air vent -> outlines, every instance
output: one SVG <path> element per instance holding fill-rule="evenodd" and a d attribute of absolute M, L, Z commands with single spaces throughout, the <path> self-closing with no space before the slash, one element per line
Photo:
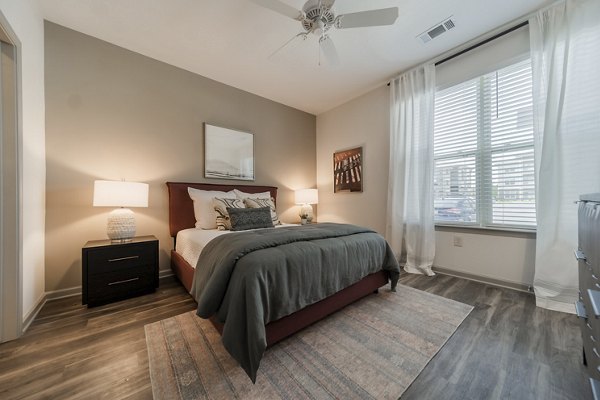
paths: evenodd
<path fill-rule="evenodd" d="M 449 30 L 455 27 L 455 24 L 451 16 L 445 20 L 435 25 L 428 29 L 424 32 L 417 36 L 424 44 L 435 38 L 439 36 Z"/>

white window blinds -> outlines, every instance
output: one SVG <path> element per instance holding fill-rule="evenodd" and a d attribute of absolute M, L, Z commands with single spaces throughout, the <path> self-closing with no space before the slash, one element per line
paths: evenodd
<path fill-rule="evenodd" d="M 495 227 L 536 228 L 534 172 L 532 84 L 530 59 L 528 59 L 437 92 L 435 100 L 434 150 L 435 166 L 434 172 L 435 208 L 435 221 L 439 223 L 462 224 Z"/>

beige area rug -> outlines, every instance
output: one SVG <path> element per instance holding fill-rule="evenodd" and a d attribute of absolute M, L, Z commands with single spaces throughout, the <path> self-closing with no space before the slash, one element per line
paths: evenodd
<path fill-rule="evenodd" d="M 407 388 L 450 337 L 472 309 L 471 306 L 401 285 L 395 294 L 385 290 L 360 300 L 268 349 L 262 359 L 255 386 L 222 346 L 220 336 L 209 321 L 200 318 L 190 312 L 145 326 L 153 394 L 156 399 L 397 399 Z"/>

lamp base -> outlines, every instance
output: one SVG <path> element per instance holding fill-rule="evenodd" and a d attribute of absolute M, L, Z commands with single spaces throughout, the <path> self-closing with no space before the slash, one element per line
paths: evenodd
<path fill-rule="evenodd" d="M 300 210 L 299 216 L 300 214 L 301 219 L 304 219 L 304 215 L 305 216 L 308 223 L 311 223 L 314 217 L 313 210 L 312 206 L 309 204 L 303 204 Z"/>
<path fill-rule="evenodd" d="M 112 211 L 109 214 L 107 222 L 107 236 L 114 241 L 124 241 L 132 239 L 135 235 L 136 231 L 136 225 L 135 216 L 132 210 L 125 208 L 120 208 Z"/>

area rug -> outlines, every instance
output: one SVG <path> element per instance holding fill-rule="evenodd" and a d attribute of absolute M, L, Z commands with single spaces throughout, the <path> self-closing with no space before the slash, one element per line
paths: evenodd
<path fill-rule="evenodd" d="M 401 285 L 395 293 L 384 290 L 360 300 L 268 349 L 261 362 L 255 385 L 223 347 L 218 333 L 209 321 L 197 317 L 193 311 L 145 326 L 153 395 L 156 400 L 181 399 L 398 399 L 401 395 L 452 335 L 471 310 L 471 306 Z"/>

